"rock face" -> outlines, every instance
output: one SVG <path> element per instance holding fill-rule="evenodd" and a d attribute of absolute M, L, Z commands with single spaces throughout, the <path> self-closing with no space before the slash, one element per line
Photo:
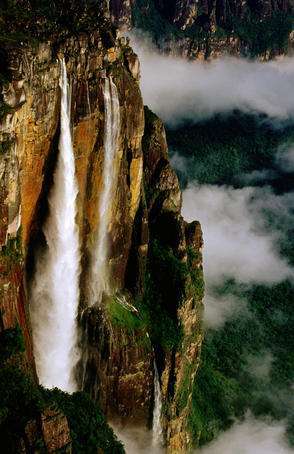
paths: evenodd
<path fill-rule="evenodd" d="M 0 194 L 1 200 L 0 239 L 1 243 L 1 272 L 0 331 L 20 325 L 25 335 L 26 342 L 25 365 L 35 373 L 28 308 L 30 303 L 30 284 L 34 276 L 36 255 L 40 249 L 46 247 L 42 227 L 48 214 L 48 194 L 52 186 L 58 148 L 60 108 L 60 65 L 57 58 L 65 57 L 71 88 L 71 113 L 76 170 L 79 189 L 77 219 L 83 253 L 81 279 L 80 324 L 84 339 L 84 354 L 79 372 L 80 383 L 101 405 L 108 418 L 122 422 L 150 426 L 153 407 L 154 354 L 158 365 L 165 407 L 162 423 L 170 452 L 185 452 L 190 443 L 187 422 L 189 407 L 189 390 L 197 370 L 201 345 L 201 313 L 203 290 L 201 253 L 202 239 L 199 224 L 186 225 L 181 216 L 181 195 L 177 178 L 169 163 L 164 128 L 160 120 L 148 110 L 144 110 L 139 87 L 139 66 L 137 57 L 123 39 L 118 39 L 110 26 L 89 34 L 80 34 L 60 42 L 52 40 L 34 47 L 24 45 L 5 49 L 10 78 L 3 88 L 3 99 L 8 107 L 0 126 L 1 148 L 0 160 L 1 180 Z M 109 233 L 109 257 L 112 293 L 104 296 L 101 304 L 88 308 L 87 291 L 90 259 L 99 222 L 98 205 L 102 182 L 104 146 L 103 135 L 105 116 L 103 89 L 105 77 L 111 77 L 118 90 L 121 124 L 115 165 L 119 168 L 118 181 L 114 196 Z M 49 453 L 66 446 L 66 452 L 70 452 L 68 429 L 61 416 L 47 413 L 41 417 L 42 435 Z M 27 430 L 24 446 L 33 440 L 36 422 L 32 421 Z M 131 2 L 112 2 L 112 8 L 122 5 L 127 12 Z M 171 278 L 172 294 L 165 284 Z M 170 329 L 164 335 L 161 327 Z"/>
<path fill-rule="evenodd" d="M 214 21 L 215 24 L 223 26 L 230 22 L 234 18 L 242 18 L 248 9 L 259 14 L 262 17 L 266 17 L 277 11 L 282 11 L 286 12 L 290 10 L 292 6 L 290 1 L 280 2 L 276 0 L 272 1 L 255 1 L 253 2 L 249 0 L 244 1 L 238 0 L 228 1 L 230 0 L 218 0 L 214 1 L 208 0 L 202 0 L 198 1 L 194 0 L 173 0 L 172 2 L 164 0 L 156 0 L 155 3 L 165 15 L 167 17 L 173 22 L 179 24 L 180 28 L 185 28 L 193 23 L 203 15 L 207 15 L 209 19 Z"/>
<path fill-rule="evenodd" d="M 124 28 L 129 28 L 131 27 L 132 19 L 132 9 L 134 2 L 134 0 L 110 0 L 109 8 L 110 7 L 112 21 L 118 26 Z"/>
<path fill-rule="evenodd" d="M 224 54 L 254 56 L 268 59 L 278 54 L 284 53 L 288 46 L 292 45 L 293 40 L 289 36 L 292 29 L 291 20 L 293 13 L 293 2 L 289 0 L 282 1 L 222 0 L 154 0 L 126 2 L 113 0 L 110 6 L 114 23 L 121 28 L 138 28 L 144 30 L 153 37 L 156 43 L 163 52 L 190 58 L 205 59 L 212 57 L 217 57 Z"/>
<path fill-rule="evenodd" d="M 143 139 L 144 161 L 144 175 L 146 191 L 146 201 L 149 223 L 149 242 L 151 250 L 147 268 L 155 284 L 156 294 L 170 317 L 175 319 L 180 336 L 171 348 L 166 348 L 165 343 L 155 343 L 155 357 L 161 373 L 162 391 L 165 410 L 163 417 L 163 426 L 166 432 L 169 452 L 186 452 L 190 446 L 189 430 L 187 426 L 190 402 L 191 387 L 199 365 L 202 339 L 201 325 L 203 288 L 202 263 L 201 253 L 203 244 L 201 228 L 198 221 L 187 225 L 181 216 L 181 194 L 176 176 L 169 163 L 165 134 L 162 122 L 146 108 L 145 113 L 145 133 Z M 160 251 L 164 264 L 161 269 L 157 269 L 158 261 L 158 255 L 152 251 L 152 242 Z M 172 251 L 173 267 L 179 266 L 172 272 L 165 255 L 167 250 Z M 159 273 L 166 273 L 167 282 Z"/>
<path fill-rule="evenodd" d="M 19 452 L 26 453 L 37 452 L 41 445 L 46 452 L 51 453 L 63 452 L 68 454 L 72 453 L 70 431 L 66 417 L 60 412 L 54 409 L 48 408 L 41 413 L 38 419 L 29 421 L 26 426 L 24 438 L 21 441 L 20 445 L 21 447 Z"/>

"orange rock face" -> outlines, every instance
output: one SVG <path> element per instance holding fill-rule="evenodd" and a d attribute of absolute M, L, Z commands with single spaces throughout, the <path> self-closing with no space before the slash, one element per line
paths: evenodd
<path fill-rule="evenodd" d="M 202 242 L 200 226 L 186 226 L 181 216 L 181 194 L 177 178 L 169 163 L 164 127 L 159 119 L 144 108 L 138 82 L 139 64 L 136 56 L 123 40 L 113 39 L 108 49 L 98 31 L 90 35 L 84 35 L 66 40 L 56 49 L 54 43 L 41 44 L 36 50 L 25 49 L 11 51 L 10 62 L 13 81 L 6 90 L 6 101 L 13 108 L 1 125 L 0 134 L 6 144 L 5 153 L 0 156 L 0 171 L 3 176 L 0 188 L 0 242 L 2 246 L 0 268 L 0 330 L 20 325 L 25 335 L 28 359 L 34 371 L 30 321 L 28 315 L 30 281 L 34 275 L 34 260 L 41 244 L 45 247 L 42 227 L 48 213 L 48 195 L 52 186 L 58 148 L 60 121 L 60 95 L 59 84 L 60 68 L 56 56 L 65 56 L 71 88 L 71 120 L 77 179 L 79 190 L 77 201 L 78 209 L 77 219 L 82 254 L 80 288 L 80 321 L 84 342 L 85 388 L 101 405 L 106 414 L 113 419 L 149 426 L 153 405 L 153 371 L 154 350 L 163 352 L 158 357 L 164 401 L 168 410 L 162 423 L 171 447 L 178 445 L 179 439 L 185 450 L 189 443 L 186 424 L 189 402 L 179 415 L 176 410 L 178 395 L 188 363 L 192 365 L 188 379 L 192 383 L 197 370 L 202 338 L 200 327 L 201 300 L 192 293 L 190 271 L 177 290 L 179 298 L 171 304 L 164 302 L 170 315 L 183 330 L 182 345 L 166 351 L 162 345 L 153 345 L 139 307 L 146 292 L 146 278 L 150 270 L 150 248 L 158 236 L 176 260 L 187 264 L 187 246 L 200 251 Z M 106 76 L 111 77 L 117 88 L 120 113 L 120 132 L 113 167 L 119 174 L 113 197 L 109 230 L 109 258 L 112 293 L 103 298 L 100 307 L 87 308 L 87 288 L 90 260 L 100 221 L 98 208 L 102 190 L 105 112 L 103 89 Z M 41 417 L 42 437 L 49 453 L 65 447 L 70 451 L 70 441 L 67 423 L 64 417 L 48 410 Z M 35 427 L 33 422 L 27 426 L 27 439 L 34 439 Z M 190 266 L 201 269 L 201 258 Z M 165 271 L 159 264 L 158 274 Z"/>

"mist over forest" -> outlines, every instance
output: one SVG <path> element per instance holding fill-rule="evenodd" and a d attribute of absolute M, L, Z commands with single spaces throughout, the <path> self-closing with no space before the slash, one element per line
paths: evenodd
<path fill-rule="evenodd" d="M 294 452 L 294 113 L 294 0 L 1 0 L 0 7 L 0 454 L 165 454 L 289 454 Z"/>
<path fill-rule="evenodd" d="M 206 63 L 185 61 L 181 59 L 160 54 L 151 43 L 148 36 L 134 33 L 130 38 L 141 59 L 141 82 L 144 100 L 165 122 L 172 164 L 176 170 L 184 191 L 182 213 L 187 222 L 197 218 L 202 224 L 204 238 L 203 254 L 205 281 L 204 322 L 206 331 L 199 374 L 193 389 L 194 413 L 191 418 L 191 429 L 202 427 L 200 444 L 209 442 L 214 436 L 218 437 L 200 452 L 206 453 L 290 453 L 293 440 L 293 334 L 291 328 L 293 321 L 292 305 L 294 300 L 293 275 L 294 269 L 293 228 L 294 214 L 293 153 L 294 133 L 292 87 L 294 72 L 294 58 L 286 57 L 266 63 L 243 59 L 225 58 Z"/>

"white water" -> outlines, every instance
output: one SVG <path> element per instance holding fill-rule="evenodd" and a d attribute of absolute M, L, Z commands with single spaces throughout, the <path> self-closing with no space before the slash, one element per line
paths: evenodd
<path fill-rule="evenodd" d="M 76 199 L 78 191 L 75 175 L 75 165 L 70 127 L 70 100 L 65 62 L 62 59 L 60 80 L 61 96 L 61 127 L 59 145 L 59 151 L 53 186 L 49 195 L 49 215 L 43 230 L 47 244 L 47 248 L 43 256 L 37 257 L 35 278 L 31 290 L 30 312 L 33 331 L 33 342 L 37 371 L 40 383 L 47 388 L 57 387 L 68 392 L 73 392 L 78 388 L 74 376 L 74 369 L 79 359 L 77 315 L 79 298 L 79 285 L 80 263 L 79 238 L 76 223 Z"/>
<path fill-rule="evenodd" d="M 153 431 L 152 438 L 152 442 L 154 446 L 160 446 L 163 440 L 162 433 L 161 419 L 162 403 L 161 388 L 160 386 L 159 375 L 156 363 L 154 359 L 154 405 L 153 414 L 152 433 Z"/>
<path fill-rule="evenodd" d="M 99 204 L 99 223 L 97 236 L 92 257 L 92 261 L 89 284 L 90 290 L 89 304 L 90 306 L 100 301 L 103 293 L 110 293 L 109 283 L 108 254 L 109 250 L 108 245 L 108 232 L 111 215 L 112 203 L 117 182 L 118 170 L 116 160 L 116 155 L 118 148 L 118 142 L 120 131 L 120 109 L 117 89 L 111 78 L 105 80 L 103 92 L 104 96 L 105 110 L 104 143 L 103 180 L 102 191 L 100 195 Z"/>

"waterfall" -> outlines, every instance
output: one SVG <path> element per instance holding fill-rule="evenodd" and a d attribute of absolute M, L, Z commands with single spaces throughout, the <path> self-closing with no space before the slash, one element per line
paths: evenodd
<path fill-rule="evenodd" d="M 153 415 L 152 430 L 153 434 L 152 441 L 154 446 L 160 446 L 162 443 L 162 431 L 161 420 L 162 402 L 161 389 L 160 384 L 159 375 L 155 359 L 154 360 L 154 404 Z"/>
<path fill-rule="evenodd" d="M 79 237 L 76 222 L 76 199 L 78 191 L 75 175 L 75 165 L 70 125 L 70 98 L 65 61 L 61 60 L 61 69 L 60 85 L 61 93 L 61 105 L 59 150 L 53 185 L 49 195 L 49 214 L 43 230 L 46 239 L 47 247 L 43 255 L 37 256 L 35 277 L 31 287 L 30 310 L 32 324 L 34 353 L 39 380 L 42 385 L 48 388 L 57 387 L 68 392 L 76 391 L 77 386 L 74 376 L 74 370 L 79 358 L 77 317 L 79 298 L 79 284 L 80 264 Z"/>
<path fill-rule="evenodd" d="M 118 174 L 118 166 L 116 160 L 116 153 L 118 149 L 118 142 L 120 131 L 120 109 L 117 89 L 111 78 L 105 78 L 103 91 L 105 108 L 104 141 L 104 154 L 102 182 L 102 189 L 99 201 L 99 223 L 96 240 L 93 251 L 89 285 L 90 289 L 89 305 L 92 305 L 101 300 L 103 292 L 109 293 L 108 254 L 108 231 L 111 214 L 112 205 Z"/>

